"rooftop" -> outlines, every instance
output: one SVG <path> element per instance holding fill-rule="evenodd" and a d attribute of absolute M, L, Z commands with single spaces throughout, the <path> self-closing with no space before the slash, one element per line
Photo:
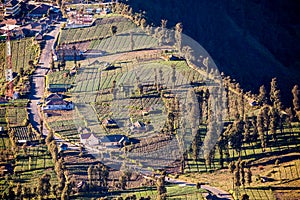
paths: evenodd
<path fill-rule="evenodd" d="M 122 142 L 124 140 L 128 141 L 128 140 L 127 136 L 123 135 L 108 135 L 106 136 L 102 136 L 104 137 L 100 138 L 100 142 L 104 143 L 113 142 Z"/>

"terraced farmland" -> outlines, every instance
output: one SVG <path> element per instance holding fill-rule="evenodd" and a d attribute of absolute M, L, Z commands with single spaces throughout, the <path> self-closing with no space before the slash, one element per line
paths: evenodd
<path fill-rule="evenodd" d="M 103 39 L 100 39 L 92 41 L 89 47 L 91 49 L 95 49 L 107 52 L 108 53 L 112 53 L 125 52 L 133 50 L 135 50 L 153 48 L 158 46 L 158 40 L 144 33 L 133 33 L 132 36 L 128 33 L 124 33 L 126 34 L 121 34 L 111 37 Z"/>
<path fill-rule="evenodd" d="M 32 131 L 29 130 L 29 127 L 25 126 L 20 126 L 22 127 L 15 127 L 11 129 L 14 131 L 15 136 L 17 140 L 22 140 L 31 141 L 38 140 L 38 137 L 36 133 Z"/>
<path fill-rule="evenodd" d="M 27 109 L 23 107 L 11 107 L 7 109 L 6 110 L 6 115 L 9 126 L 12 127 L 23 126 L 27 125 L 28 121 L 28 116 Z"/>
<path fill-rule="evenodd" d="M 74 142 L 79 142 L 79 136 L 77 130 L 78 127 L 81 126 L 79 123 L 72 119 L 68 120 L 66 120 L 54 121 L 50 123 L 48 123 L 48 125 L 55 133 L 56 134 L 67 141 Z M 84 126 L 83 124 L 81 125 L 83 126 Z"/>
<path fill-rule="evenodd" d="M 126 32 L 127 31 L 136 28 L 135 24 L 129 20 L 125 18 L 121 19 L 123 20 L 117 20 L 111 23 L 105 24 L 107 23 L 95 22 L 91 27 L 77 28 L 68 28 L 62 29 L 59 40 L 59 44 L 63 44 L 76 43 L 80 42 L 93 40 L 105 38 L 111 36 L 112 36 L 111 27 L 116 25 L 117 29 L 117 34 Z"/>
<path fill-rule="evenodd" d="M 53 84 L 74 84 L 75 78 L 74 76 L 69 76 L 65 77 L 65 74 L 69 74 L 69 72 L 68 70 L 64 70 L 62 71 L 57 71 L 48 73 L 46 77 L 46 85 Z"/>
<path fill-rule="evenodd" d="M 40 52 L 39 46 L 38 44 L 34 44 L 32 38 L 25 38 L 27 39 L 15 40 L 11 41 L 11 45 L 12 59 L 13 72 L 19 72 L 20 68 L 23 68 L 25 73 L 29 73 L 31 70 L 31 66 L 29 65 L 29 61 L 33 61 L 36 62 L 39 55 L 39 50 Z M 6 55 L 5 51 L 6 47 L 6 43 L 1 41 L 0 46 L 0 79 L 5 77 L 6 59 Z"/>

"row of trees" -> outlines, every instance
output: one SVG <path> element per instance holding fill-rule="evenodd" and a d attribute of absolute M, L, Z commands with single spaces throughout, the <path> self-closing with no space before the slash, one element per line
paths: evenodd
<path fill-rule="evenodd" d="M 108 168 L 104 165 L 100 163 L 96 164 L 98 165 L 90 165 L 88 168 L 87 172 L 88 176 L 88 180 L 89 190 L 91 190 L 94 188 L 100 188 L 101 191 L 107 191 L 108 183 L 108 179 L 109 173 Z M 98 190 L 99 192 L 99 189 Z"/>

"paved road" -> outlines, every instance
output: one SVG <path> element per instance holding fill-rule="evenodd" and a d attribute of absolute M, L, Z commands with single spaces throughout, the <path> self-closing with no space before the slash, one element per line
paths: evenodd
<path fill-rule="evenodd" d="M 52 49 L 55 38 L 59 31 L 60 24 L 56 24 L 51 31 L 44 36 L 45 38 L 45 43 L 41 53 L 39 64 L 33 75 L 31 77 L 31 93 L 29 98 L 31 102 L 28 109 L 29 115 L 29 119 L 32 124 L 34 129 L 38 131 L 39 131 L 40 123 L 40 117 L 38 109 L 37 102 L 40 100 L 44 93 L 44 85 L 45 87 L 44 78 L 45 74 L 48 72 L 49 68 L 49 64 L 51 56 Z"/>

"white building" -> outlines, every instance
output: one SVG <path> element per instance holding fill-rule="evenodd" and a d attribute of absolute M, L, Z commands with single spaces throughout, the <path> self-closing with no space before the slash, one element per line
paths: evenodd
<path fill-rule="evenodd" d="M 70 110 L 74 109 L 74 104 L 71 102 L 66 101 L 62 99 L 52 99 L 48 101 L 47 101 L 44 107 L 43 106 L 43 110 Z"/>

